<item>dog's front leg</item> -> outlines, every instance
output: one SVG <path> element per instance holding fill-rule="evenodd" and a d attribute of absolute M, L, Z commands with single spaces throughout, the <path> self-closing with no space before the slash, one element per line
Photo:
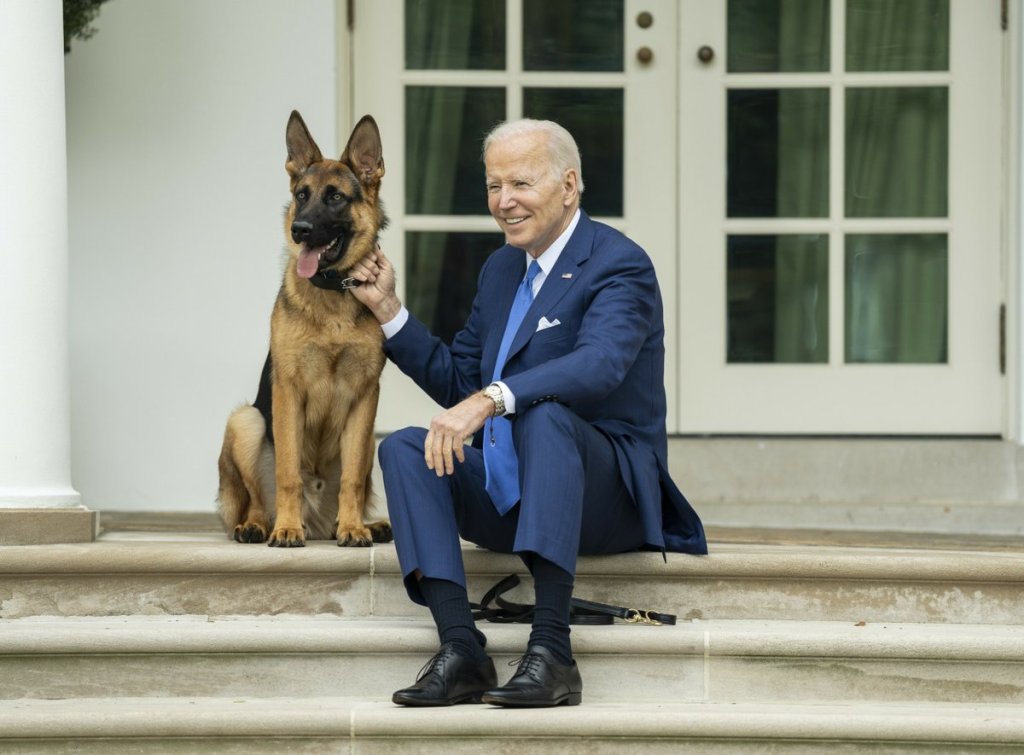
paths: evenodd
<path fill-rule="evenodd" d="M 300 470 L 304 427 L 304 409 L 302 399 L 297 389 L 286 381 L 275 381 L 272 387 L 274 441 L 275 445 L 276 511 L 274 528 L 268 541 L 268 545 L 282 547 L 300 547 L 305 545 L 305 535 L 301 515 L 303 484 Z"/>
<path fill-rule="evenodd" d="M 385 542 L 391 539 L 390 525 L 386 522 L 379 522 L 369 526 L 363 521 L 370 487 L 370 475 L 372 470 L 374 447 L 373 428 L 379 396 L 379 386 L 375 383 L 353 403 L 340 439 L 341 475 L 338 508 L 337 535 L 338 545 L 364 547 L 372 545 L 374 541 Z"/>

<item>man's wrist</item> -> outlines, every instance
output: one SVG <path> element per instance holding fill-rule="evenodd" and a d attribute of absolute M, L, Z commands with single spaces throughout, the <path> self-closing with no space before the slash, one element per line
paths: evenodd
<path fill-rule="evenodd" d="M 371 310 L 379 323 L 383 324 L 395 319 L 401 311 L 402 307 L 401 301 L 395 296 L 387 298 Z"/>
<path fill-rule="evenodd" d="M 506 412 L 504 397 L 500 386 L 495 383 L 492 383 L 484 388 L 480 393 L 493 403 L 494 408 L 491 416 L 503 416 Z"/>

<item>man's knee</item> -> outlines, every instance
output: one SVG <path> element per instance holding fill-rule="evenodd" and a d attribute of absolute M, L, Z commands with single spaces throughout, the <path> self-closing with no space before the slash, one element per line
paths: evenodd
<path fill-rule="evenodd" d="M 553 401 L 544 401 L 531 406 L 517 416 L 512 424 L 515 441 L 518 446 L 523 438 L 540 434 L 546 437 L 553 431 L 572 432 L 578 419 L 574 413 L 565 406 Z"/>
<path fill-rule="evenodd" d="M 378 456 L 382 469 L 392 462 L 400 464 L 411 457 L 423 458 L 425 438 L 427 432 L 425 428 L 415 427 L 406 427 L 389 435 L 380 443 Z"/>

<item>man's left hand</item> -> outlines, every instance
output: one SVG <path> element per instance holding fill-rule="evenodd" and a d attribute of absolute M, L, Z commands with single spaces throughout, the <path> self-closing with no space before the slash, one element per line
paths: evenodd
<path fill-rule="evenodd" d="M 433 418 L 425 440 L 425 459 L 427 467 L 435 472 L 438 477 L 454 474 L 454 460 L 465 462 L 464 445 L 484 424 L 486 420 L 493 415 L 495 402 L 479 393 L 475 393 L 458 404 Z"/>

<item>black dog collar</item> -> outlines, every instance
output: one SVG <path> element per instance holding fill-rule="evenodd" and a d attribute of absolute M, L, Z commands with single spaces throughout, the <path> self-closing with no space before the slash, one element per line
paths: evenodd
<path fill-rule="evenodd" d="M 318 272 L 308 279 L 312 284 L 321 289 L 330 290 L 341 292 L 355 288 L 360 285 L 360 281 L 352 277 L 343 277 L 338 271 L 331 269 L 327 269 Z"/>

